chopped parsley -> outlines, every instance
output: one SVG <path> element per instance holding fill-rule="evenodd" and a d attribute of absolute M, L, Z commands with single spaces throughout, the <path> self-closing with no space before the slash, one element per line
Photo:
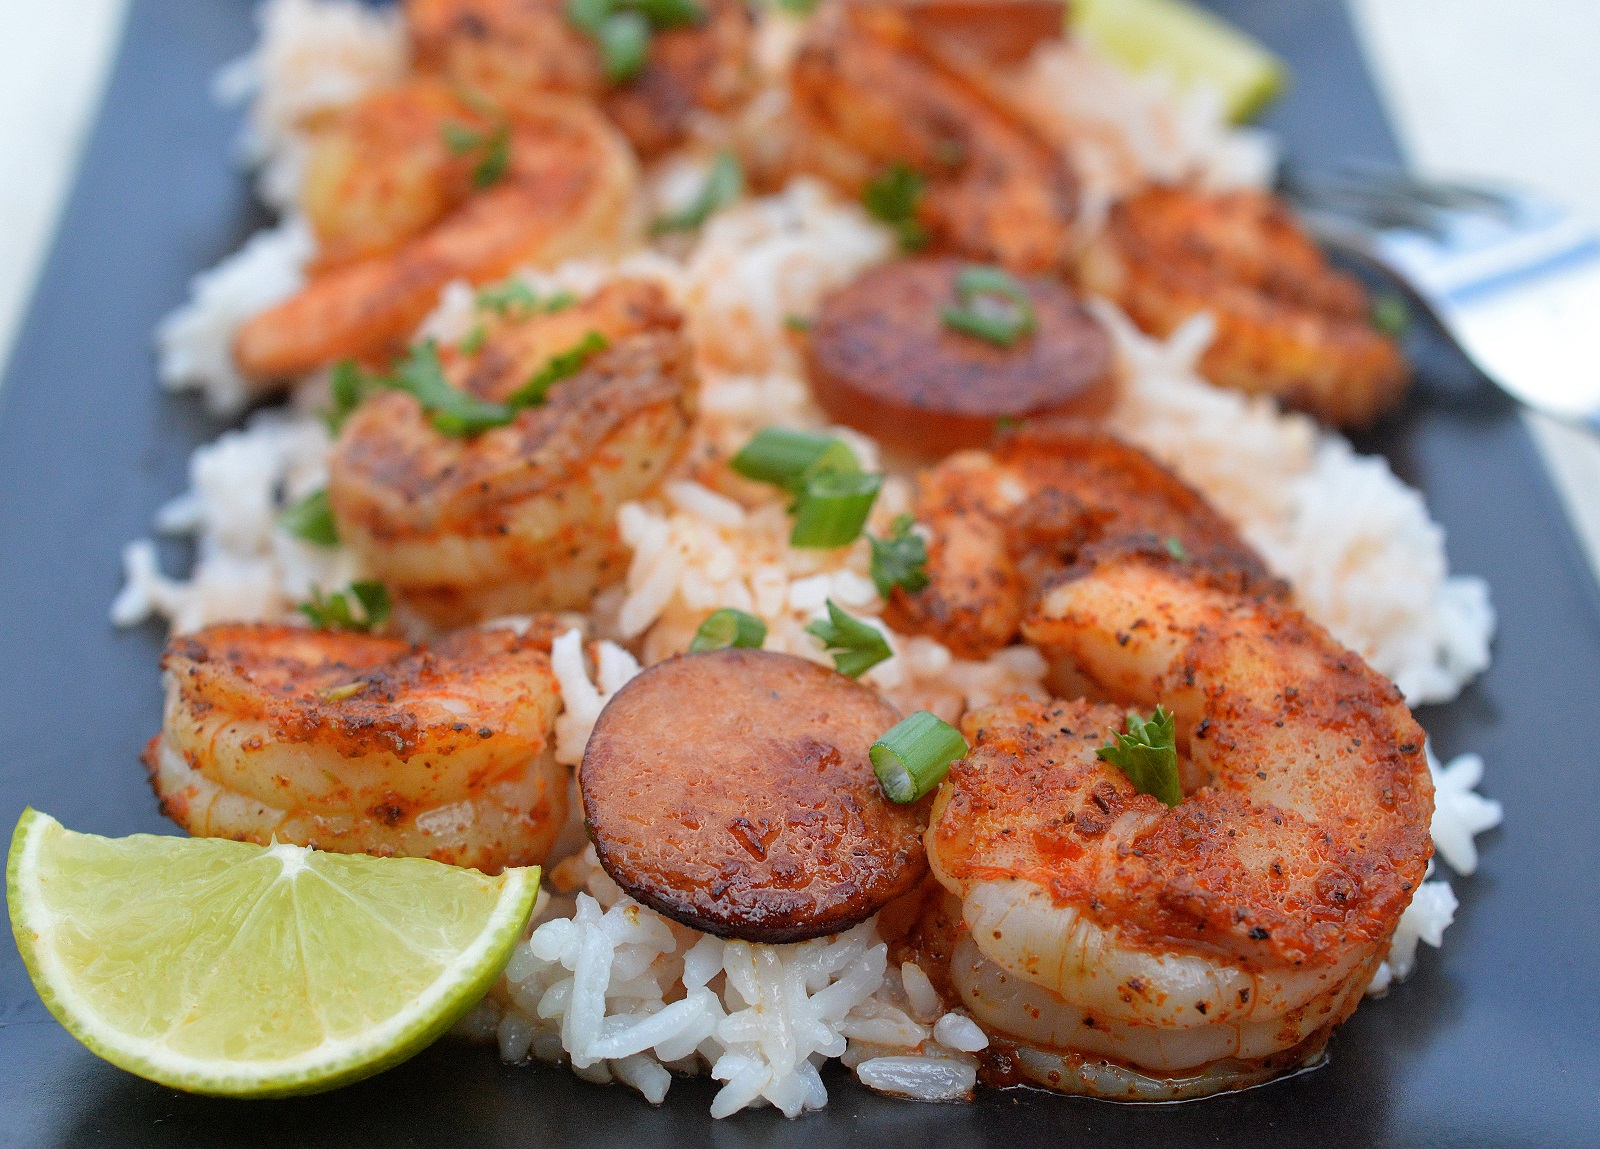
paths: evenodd
<path fill-rule="evenodd" d="M 1112 732 L 1113 742 L 1097 750 L 1097 757 L 1119 768 L 1140 792 L 1154 796 L 1170 807 L 1180 804 L 1183 798 L 1178 772 L 1175 742 L 1175 725 L 1173 716 L 1158 704 L 1148 721 L 1132 711 L 1127 715 L 1125 733 Z"/>
<path fill-rule="evenodd" d="M 280 517 L 280 523 L 287 532 L 303 540 L 325 547 L 337 546 L 340 541 L 336 522 L 332 514 L 326 489 L 319 489 L 284 511 Z"/>
<path fill-rule="evenodd" d="M 902 249 L 909 252 L 919 250 L 926 245 L 928 238 L 926 230 L 917 218 L 917 211 L 925 185 L 923 178 L 906 164 L 897 162 L 883 174 L 866 185 L 862 193 L 862 202 L 869 214 L 895 231 Z"/>
<path fill-rule="evenodd" d="M 505 174 L 510 162 L 510 126 L 503 122 L 481 131 L 456 122 L 446 122 L 441 130 L 447 150 L 458 157 L 479 153 L 472 171 L 472 180 L 475 187 L 481 190 L 493 185 Z"/>
<path fill-rule="evenodd" d="M 855 679 L 872 667 L 892 657 L 893 653 L 882 633 L 873 627 L 849 615 L 829 599 L 826 604 L 829 618 L 812 622 L 804 629 L 822 642 L 826 650 L 833 657 L 837 671 Z"/>
<path fill-rule="evenodd" d="M 320 588 L 313 587 L 311 600 L 298 604 L 298 609 L 317 629 L 338 629 L 360 631 L 370 631 L 383 625 L 391 613 L 391 599 L 383 583 L 371 580 L 353 582 L 348 590 L 324 595 Z"/>
<path fill-rule="evenodd" d="M 652 225 L 652 232 L 656 234 L 694 230 L 702 225 L 712 214 L 737 200 L 745 191 L 745 178 L 743 168 L 737 155 L 733 151 L 725 149 L 718 153 L 709 170 L 703 186 L 693 201 L 679 211 L 656 220 Z"/>
<path fill-rule="evenodd" d="M 871 576 L 881 597 L 887 599 L 896 586 L 913 593 L 925 588 L 929 582 L 927 571 L 928 552 L 924 539 L 914 531 L 914 517 L 909 514 L 900 514 L 892 521 L 889 533 L 882 538 L 869 536 L 871 551 Z"/>
<path fill-rule="evenodd" d="M 508 400 L 508 405 L 515 410 L 544 405 L 550 389 L 555 384 L 578 373 L 592 356 L 608 348 L 609 342 L 600 332 L 591 330 L 572 348 L 554 356 L 517 391 Z"/>

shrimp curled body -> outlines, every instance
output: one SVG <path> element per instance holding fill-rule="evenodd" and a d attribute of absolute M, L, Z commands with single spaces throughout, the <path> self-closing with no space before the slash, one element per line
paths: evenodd
<path fill-rule="evenodd" d="M 937 802 L 926 840 L 932 870 L 957 899 L 968 931 L 953 947 L 949 979 L 982 1025 L 1027 1049 L 1019 1064 L 1037 1082 L 1071 1091 L 1147 1099 L 1197 1095 L 1266 1078 L 1308 1062 L 1359 1002 L 1430 859 L 1432 789 L 1418 728 L 1397 690 L 1297 611 L 1270 595 L 1240 591 L 1237 581 L 1136 553 L 1094 562 L 1048 590 L 1024 626 L 1025 636 L 1052 657 L 1071 660 L 1099 694 L 1146 709 L 1160 702 L 1175 715 L 1184 801 L 1169 809 L 1095 754 L 1124 717 L 1122 707 L 1090 702 L 1005 702 L 967 717 L 974 752 L 953 768 Z"/>
<path fill-rule="evenodd" d="M 266 843 L 274 839 L 340 852 L 424 857 L 487 871 L 542 862 L 566 819 L 566 771 L 553 761 L 551 735 L 561 696 L 546 653 L 535 637 L 504 630 L 461 631 L 420 650 L 395 639 L 264 624 L 224 624 L 172 639 L 163 661 L 167 692 L 163 730 L 146 749 L 145 761 L 163 810 L 191 834 Z"/>

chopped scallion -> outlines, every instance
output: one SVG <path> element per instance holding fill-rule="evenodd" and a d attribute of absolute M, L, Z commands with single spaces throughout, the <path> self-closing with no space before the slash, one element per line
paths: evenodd
<path fill-rule="evenodd" d="M 883 482 L 883 475 L 826 469 L 808 476 L 795 508 L 795 520 L 790 539 L 791 546 L 806 548 L 836 548 L 853 542 L 860 534 Z"/>
<path fill-rule="evenodd" d="M 887 599 L 896 586 L 911 594 L 924 589 L 930 582 L 927 572 L 928 552 L 925 540 L 913 530 L 914 520 L 910 514 L 900 514 L 892 521 L 889 533 L 882 538 L 868 536 L 871 547 L 871 576 L 882 598 Z"/>
<path fill-rule="evenodd" d="M 467 355 L 475 355 L 483 346 L 487 338 L 487 329 L 483 323 L 476 323 L 457 344 L 457 350 L 461 353 Z"/>
<path fill-rule="evenodd" d="M 391 609 L 390 597 L 384 584 L 377 581 L 364 580 L 354 582 L 347 591 L 334 592 L 325 596 L 319 588 L 313 588 L 311 600 L 298 604 L 298 609 L 319 629 L 340 629 L 362 631 L 370 631 L 380 626 L 388 619 Z"/>
<path fill-rule="evenodd" d="M 895 163 L 882 175 L 866 184 L 862 193 L 862 201 L 869 214 L 895 231 L 901 247 L 905 251 L 917 251 L 927 243 L 928 235 L 916 216 L 925 184 L 920 175 L 904 163 Z"/>
<path fill-rule="evenodd" d="M 882 632 L 844 612 L 831 599 L 826 602 L 829 619 L 813 621 L 804 629 L 819 640 L 834 659 L 836 670 L 855 679 L 872 667 L 892 657 L 893 653 Z"/>
<path fill-rule="evenodd" d="M 729 648 L 760 649 L 765 639 L 768 629 L 764 621 L 755 616 L 733 608 L 723 608 L 712 613 L 700 625 L 688 649 L 691 655 Z"/>
<path fill-rule="evenodd" d="M 539 308 L 538 297 L 529 285 L 520 278 L 514 277 L 479 289 L 475 296 L 476 307 L 502 315 L 515 312 L 531 312 Z"/>
<path fill-rule="evenodd" d="M 481 151 L 471 174 L 474 186 L 481 189 L 489 187 L 504 175 L 510 161 L 510 128 L 503 122 L 485 130 L 480 131 L 455 122 L 447 122 L 443 125 L 442 134 L 447 148 L 453 155 L 462 156 Z"/>
<path fill-rule="evenodd" d="M 336 522 L 333 516 L 326 488 L 314 492 L 283 512 L 279 520 L 284 529 L 294 536 L 321 546 L 336 546 L 340 541 Z"/>
<path fill-rule="evenodd" d="M 1036 327 L 1036 318 L 1031 298 L 1023 284 L 999 267 L 978 265 L 966 268 L 958 274 L 955 285 L 957 306 L 944 309 L 941 316 L 944 324 L 954 330 L 1009 348 L 1020 338 L 1032 334 Z"/>
<path fill-rule="evenodd" d="M 460 437 L 468 437 L 508 423 L 515 417 L 515 409 L 505 404 L 485 402 L 451 386 L 445 378 L 435 343 L 430 339 L 414 345 L 392 375 L 381 381 L 384 385 L 409 393 L 419 401 L 434 427 L 443 433 Z"/>
<path fill-rule="evenodd" d="M 643 71 L 648 61 L 651 31 L 648 19 L 638 11 L 616 11 L 604 19 L 595 31 L 594 38 L 601 56 L 602 72 L 608 82 L 616 84 L 630 80 Z"/>
<path fill-rule="evenodd" d="M 551 388 L 557 383 L 580 372 L 590 357 L 608 347 L 608 341 L 600 332 L 591 330 L 573 347 L 552 357 L 548 363 L 530 378 L 528 382 L 508 399 L 508 405 L 516 410 L 543 405 Z"/>
<path fill-rule="evenodd" d="M 759 432 L 728 463 L 735 472 L 749 479 L 774 485 L 798 493 L 802 488 L 807 474 L 817 469 L 836 470 L 860 469 L 855 457 L 843 441 L 824 435 L 769 426 Z"/>
<path fill-rule="evenodd" d="M 323 418 L 331 432 L 337 435 L 350 415 L 368 396 L 381 387 L 379 381 L 362 370 L 356 362 L 347 359 L 337 363 L 332 372 L 330 391 L 332 402 L 330 409 L 323 413 Z"/>
<path fill-rule="evenodd" d="M 1177 765 L 1174 718 L 1158 704 L 1149 721 L 1132 712 L 1127 715 L 1125 733 L 1112 732 L 1113 742 L 1097 750 L 1097 756 L 1119 768 L 1140 792 L 1154 796 L 1171 808 L 1183 800 Z"/>
<path fill-rule="evenodd" d="M 1167 552 L 1175 561 L 1182 562 L 1187 561 L 1189 556 L 1186 549 L 1180 539 L 1175 536 L 1169 536 L 1164 541 L 1164 545 Z"/>
<path fill-rule="evenodd" d="M 928 711 L 918 711 L 893 727 L 869 748 L 869 757 L 883 793 L 892 803 L 905 804 L 917 801 L 935 789 L 948 773 L 950 764 L 968 754 L 969 747 L 961 732 Z"/>
<path fill-rule="evenodd" d="M 744 193 L 745 179 L 742 165 L 737 155 L 730 150 L 720 151 L 709 169 L 705 182 L 695 199 L 680 211 L 656 220 L 651 228 L 656 234 L 694 230 L 703 224 L 715 212 L 737 200 Z"/>

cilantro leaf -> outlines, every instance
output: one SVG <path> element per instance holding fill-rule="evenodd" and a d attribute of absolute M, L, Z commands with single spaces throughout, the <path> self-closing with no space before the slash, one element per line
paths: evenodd
<path fill-rule="evenodd" d="M 1112 732 L 1114 742 L 1097 750 L 1097 757 L 1112 764 L 1122 771 L 1140 792 L 1154 796 L 1171 808 L 1184 800 L 1178 775 L 1174 717 L 1158 704 L 1149 721 L 1134 712 L 1128 713 L 1125 733 Z"/>
<path fill-rule="evenodd" d="M 841 673 L 856 679 L 867 670 L 891 657 L 893 653 L 882 632 L 844 612 L 831 599 L 826 602 L 829 619 L 813 621 L 804 629 L 821 641 L 828 653 L 833 656 L 836 669 Z"/>
<path fill-rule="evenodd" d="M 928 553 L 924 539 L 913 530 L 914 518 L 909 514 L 900 514 L 892 521 L 889 534 L 882 538 L 868 535 L 871 548 L 871 576 L 882 598 L 887 599 L 897 585 L 911 594 L 924 589 L 930 582 L 926 569 Z"/>

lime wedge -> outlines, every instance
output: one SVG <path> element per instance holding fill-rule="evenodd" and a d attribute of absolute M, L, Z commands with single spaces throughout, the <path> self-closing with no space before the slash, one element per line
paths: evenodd
<path fill-rule="evenodd" d="M 430 861 L 323 853 L 300 847 L 141 835 L 112 839 L 69 832 L 51 817 L 29 809 L 17 824 L 7 864 L 7 889 L 13 933 L 45 1006 L 90 1050 L 125 1070 L 184 1091 L 242 1097 L 282 1096 L 330 1089 L 396 1064 L 429 1044 L 486 992 L 524 930 L 537 892 L 539 869 L 511 869 L 496 878 Z"/>
<path fill-rule="evenodd" d="M 1071 0 L 1071 21 L 1074 31 L 1106 55 L 1134 71 L 1165 71 L 1184 85 L 1206 84 L 1220 91 L 1231 119 L 1246 120 L 1279 94 L 1288 79 L 1284 64 L 1257 42 L 1210 13 L 1184 0 Z"/>

